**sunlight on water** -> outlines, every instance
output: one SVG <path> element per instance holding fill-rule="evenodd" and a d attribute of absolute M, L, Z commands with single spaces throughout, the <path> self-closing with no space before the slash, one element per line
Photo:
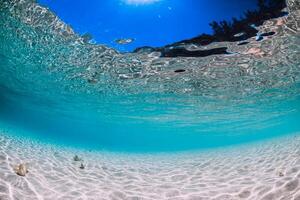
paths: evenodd
<path fill-rule="evenodd" d="M 159 0 L 122 0 L 124 1 L 128 4 L 141 5 L 150 4 L 161 1 Z"/>

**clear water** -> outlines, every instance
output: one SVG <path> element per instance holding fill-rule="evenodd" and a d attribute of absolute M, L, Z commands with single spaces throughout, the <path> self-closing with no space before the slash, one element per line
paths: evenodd
<path fill-rule="evenodd" d="M 53 143 L 91 149 L 105 149 L 115 151 L 154 152 L 212 148 L 265 139 L 285 134 L 294 133 L 300 130 L 300 105 L 299 8 L 299 1 L 288 1 L 289 16 L 279 19 L 272 19 L 259 28 L 261 32 L 276 31 L 274 36 L 257 43 L 253 37 L 247 45 L 239 46 L 235 43 L 215 43 L 205 47 L 186 46 L 187 50 L 227 46 L 232 54 L 211 56 L 200 58 L 161 58 L 159 53 L 121 53 L 109 47 L 87 43 L 69 27 L 48 10 L 29 0 L 23 1 L 0 1 L 0 117 L 2 126 L 10 126 L 26 130 L 26 136 Z M 178 69 L 185 69 L 185 73 L 174 73 Z"/>

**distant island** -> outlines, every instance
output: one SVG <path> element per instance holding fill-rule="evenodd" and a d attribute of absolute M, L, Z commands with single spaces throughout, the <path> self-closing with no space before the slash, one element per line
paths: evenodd
<path fill-rule="evenodd" d="M 177 42 L 161 47 L 156 48 L 148 46 L 136 48 L 133 52 L 151 52 L 156 51 L 161 52 L 161 57 L 202 57 L 211 55 L 216 54 L 227 54 L 226 47 L 218 48 L 207 50 L 189 51 L 181 47 L 183 45 L 191 44 L 204 46 L 212 43 L 213 42 L 230 42 L 241 41 L 246 40 L 257 35 L 258 31 L 255 27 L 262 25 L 264 21 L 274 18 L 280 17 L 289 14 L 282 11 L 287 6 L 285 0 L 258 0 L 257 3 L 258 9 L 254 10 L 248 10 L 244 12 L 244 17 L 239 19 L 234 17 L 229 21 L 224 20 L 219 22 L 213 21 L 209 24 L 213 30 L 213 34 L 202 34 L 193 38 Z M 269 33 L 270 36 L 275 33 Z"/>

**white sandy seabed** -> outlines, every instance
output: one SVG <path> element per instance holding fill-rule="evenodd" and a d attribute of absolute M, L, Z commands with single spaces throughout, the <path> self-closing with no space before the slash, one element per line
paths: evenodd
<path fill-rule="evenodd" d="M 300 200 L 300 133 L 260 142 L 240 146 L 197 152 L 191 152 L 168 154 L 145 155 L 98 152 L 92 152 L 61 147 L 9 136 L 3 132 L 0 135 L 0 200 L 16 199 L 21 200 L 47 199 L 51 200 L 62 199 L 92 199 L 101 200 L 105 199 L 136 200 L 148 200 L 152 199 L 159 200 L 167 199 L 174 200 L 208 200 L 212 199 L 223 200 L 247 199 L 254 200 L 258 199 L 269 200 Z M 21 163 L 26 163 L 29 172 L 23 177 L 16 175 L 14 171 L 14 166 Z M 73 161 L 74 154 L 83 159 L 84 169 L 80 169 L 81 161 Z"/>

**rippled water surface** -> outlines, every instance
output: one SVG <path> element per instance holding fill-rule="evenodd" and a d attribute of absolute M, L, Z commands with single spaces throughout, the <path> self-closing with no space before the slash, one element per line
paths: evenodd
<path fill-rule="evenodd" d="M 252 141 L 300 131 L 300 39 L 299 35 L 300 25 L 300 6 L 298 0 L 288 0 L 286 11 L 290 14 L 286 16 L 266 21 L 262 26 L 258 27 L 260 33 L 275 31 L 274 35 L 264 37 L 263 41 L 256 41 L 254 37 L 247 40 L 248 44 L 240 45 L 236 42 L 218 42 L 206 46 L 182 45 L 189 51 L 226 47 L 229 54 L 215 55 L 204 57 L 179 57 L 171 58 L 161 57 L 160 52 L 121 53 L 109 47 L 97 44 L 91 44 L 65 24 L 50 11 L 31 0 L 0 1 L 0 116 L 3 126 L 17 127 L 26 130 L 28 136 L 56 143 L 87 148 L 104 149 L 123 151 L 167 151 L 214 147 Z"/>

